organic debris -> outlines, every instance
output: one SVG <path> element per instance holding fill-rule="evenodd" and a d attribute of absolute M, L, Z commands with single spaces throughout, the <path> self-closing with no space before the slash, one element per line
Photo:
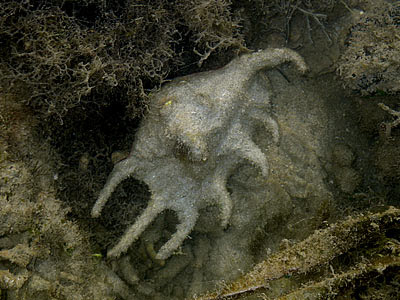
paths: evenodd
<path fill-rule="evenodd" d="M 233 282 L 216 291 L 193 299 L 200 300 L 216 300 L 229 299 L 234 296 L 238 299 L 247 299 L 246 297 L 255 293 L 263 295 L 264 299 L 272 299 L 268 297 L 274 294 L 273 287 L 281 281 L 293 277 L 298 283 L 307 282 L 305 286 L 294 290 L 280 287 L 281 293 L 271 298 L 282 297 L 278 299 L 304 299 L 305 295 L 314 295 L 310 299 L 330 299 L 334 296 L 345 293 L 349 295 L 356 293 L 355 289 L 373 280 L 380 273 L 383 277 L 386 271 L 392 274 L 393 270 L 398 270 L 400 266 L 400 241 L 391 235 L 400 230 L 400 209 L 392 207 L 381 213 L 360 215 L 332 225 L 328 229 L 319 230 L 305 240 L 273 255 L 258 265 L 250 272 Z M 345 270 L 350 261 L 352 262 L 351 267 Z M 328 270 L 322 273 L 323 268 Z"/>

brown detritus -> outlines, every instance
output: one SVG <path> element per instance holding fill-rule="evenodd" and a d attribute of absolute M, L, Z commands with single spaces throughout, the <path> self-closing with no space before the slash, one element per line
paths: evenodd
<path fill-rule="evenodd" d="M 333 224 L 327 229 L 317 231 L 305 240 L 272 255 L 268 259 L 257 265 L 253 270 L 231 283 L 227 284 L 219 290 L 194 299 L 201 300 L 223 300 L 235 296 L 242 299 L 255 292 L 265 292 L 272 283 L 285 277 L 306 276 L 312 277 L 320 269 L 335 264 L 340 264 L 340 258 L 347 255 L 351 258 L 351 251 L 358 248 L 365 257 L 371 256 L 374 260 L 367 263 L 355 265 L 353 269 L 337 275 L 331 274 L 319 284 L 328 284 L 337 285 L 341 282 L 339 277 L 356 280 L 358 276 L 364 276 L 371 272 L 388 268 L 395 268 L 399 266 L 399 240 L 388 240 L 385 234 L 392 230 L 399 230 L 400 218 L 400 209 L 390 207 L 386 211 L 373 214 L 371 213 L 354 217 L 350 217 L 344 221 Z M 329 289 L 320 288 L 319 292 L 329 293 Z M 281 296 L 295 291 L 282 291 Z M 301 294 L 299 289 L 296 293 Z M 379 246 L 382 242 L 384 246 Z M 296 299 L 292 297 L 286 299 Z"/>
<path fill-rule="evenodd" d="M 338 294 L 343 294 L 343 290 L 348 290 L 349 283 L 356 282 L 360 286 L 369 286 L 374 285 L 374 281 L 378 277 L 391 276 L 390 273 L 394 273 L 398 271 L 400 267 L 400 259 L 398 255 L 400 248 L 397 244 L 396 254 L 382 257 L 377 256 L 366 262 L 358 264 L 348 271 L 337 275 L 333 274 L 332 278 L 325 279 L 319 282 L 309 284 L 287 295 L 278 298 L 277 300 L 315 299 L 326 299 L 332 297 L 332 299 L 336 299 Z M 382 299 L 394 299 L 395 295 L 393 290 L 391 297 L 381 298 Z M 271 298 L 266 297 L 264 299 L 266 300 Z"/>

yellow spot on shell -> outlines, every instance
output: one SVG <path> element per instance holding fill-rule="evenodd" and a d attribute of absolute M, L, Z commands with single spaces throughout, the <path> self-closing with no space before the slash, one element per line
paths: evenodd
<path fill-rule="evenodd" d="M 164 105 L 164 106 L 168 106 L 172 104 L 172 100 L 167 101 Z"/>

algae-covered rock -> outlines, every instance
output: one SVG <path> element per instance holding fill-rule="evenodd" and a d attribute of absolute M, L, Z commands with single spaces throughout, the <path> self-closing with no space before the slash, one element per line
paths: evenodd
<path fill-rule="evenodd" d="M 353 11 L 354 21 L 347 43 L 346 49 L 343 53 L 338 63 L 338 73 L 348 87 L 364 95 L 369 95 L 377 93 L 396 93 L 400 91 L 399 73 L 400 59 L 400 52 L 399 48 L 400 42 L 398 38 L 400 31 L 398 24 L 400 16 L 400 5 L 398 1 L 364 1 L 367 11 Z"/>
<path fill-rule="evenodd" d="M 38 142 L 36 131 L 36 120 L 30 111 L 6 96 L 0 95 L 1 130 L 0 139 L 0 149 L 1 153 L 0 168 L 0 284 L 2 296 L 9 300 L 38 299 L 107 299 L 111 299 L 117 294 L 126 293 L 129 289 L 121 282 L 117 289 L 110 282 L 118 282 L 121 280 L 110 280 L 110 275 L 98 266 L 91 254 L 87 236 L 75 223 L 67 219 L 68 210 L 57 200 L 54 188 L 57 176 L 56 161 L 48 145 Z"/>
<path fill-rule="evenodd" d="M 368 291 L 360 292 L 357 287 L 366 285 L 373 290 L 375 289 L 388 297 L 379 299 L 397 299 L 399 288 L 398 276 L 390 280 L 400 267 L 400 244 L 397 238 L 391 238 L 392 232 L 397 232 L 400 228 L 400 210 L 392 207 L 382 212 L 350 217 L 323 230 L 318 230 L 303 241 L 287 248 L 272 255 L 266 260 L 255 266 L 253 270 L 233 282 L 227 284 L 219 290 L 193 299 L 201 300 L 228 299 L 235 296 L 239 299 L 253 299 L 258 296 L 265 299 L 342 299 L 341 297 L 354 299 L 361 294 L 361 299 L 368 299 Z M 376 277 L 387 277 L 388 281 L 382 284 L 376 281 Z M 389 293 L 383 293 L 386 288 Z M 293 284 L 288 284 L 288 279 Z"/>

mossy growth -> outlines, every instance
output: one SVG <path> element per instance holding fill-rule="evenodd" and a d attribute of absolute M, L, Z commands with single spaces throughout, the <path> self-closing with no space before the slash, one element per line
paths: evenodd
<path fill-rule="evenodd" d="M 38 143 L 34 134 L 31 130 L 36 122 L 31 113 L 20 104 L 1 96 L 0 101 L 1 124 L 0 149 L 2 156 L 0 167 L 0 266 L 2 270 L 0 276 L 0 286 L 7 299 L 49 299 L 59 285 L 59 296 L 54 298 L 59 299 L 75 290 L 77 295 L 84 295 L 84 287 L 79 287 L 79 281 L 90 278 L 83 274 L 89 274 L 94 266 L 91 262 L 86 248 L 87 240 L 81 233 L 76 224 L 66 219 L 67 209 L 63 208 L 60 201 L 55 198 L 53 174 L 54 161 L 49 160 L 49 148 L 42 143 Z"/>
<path fill-rule="evenodd" d="M 212 51 L 242 45 L 237 22 L 231 15 L 229 1 L 180 1 L 180 5 L 174 2 L 162 0 L 150 1 L 104 1 L 98 0 L 76 1 L 71 0 L 63 1 L 9 1 L 0 3 L 0 69 L 2 76 L 0 83 L 3 91 L 19 95 L 21 100 L 46 117 L 57 115 L 61 120 L 70 109 L 94 101 L 98 107 L 108 105 L 112 98 L 131 108 L 131 116 L 144 108 L 147 90 L 161 84 L 170 73 L 174 73 L 181 63 L 185 50 L 194 48 L 203 53 L 200 59 L 205 60 Z"/>
<path fill-rule="evenodd" d="M 39 300 L 56 299 L 116 299 L 117 295 L 129 300 L 129 289 L 109 270 L 93 256 L 96 252 L 91 249 L 88 234 L 81 229 L 77 223 L 68 219 L 69 209 L 56 197 L 57 171 L 57 156 L 48 144 L 42 141 L 36 130 L 38 122 L 31 110 L 10 98 L 0 95 L 0 201 L 0 279 L 1 299 L 14 300 L 35 299 Z"/>
<path fill-rule="evenodd" d="M 365 11 L 354 12 L 355 21 L 351 29 L 350 35 L 347 41 L 347 46 L 338 63 L 338 73 L 344 82 L 345 86 L 364 95 L 379 94 L 392 94 L 400 92 L 399 72 L 400 68 L 400 41 L 398 37 L 400 33 L 400 3 L 397 1 L 382 1 L 364 1 Z"/>

